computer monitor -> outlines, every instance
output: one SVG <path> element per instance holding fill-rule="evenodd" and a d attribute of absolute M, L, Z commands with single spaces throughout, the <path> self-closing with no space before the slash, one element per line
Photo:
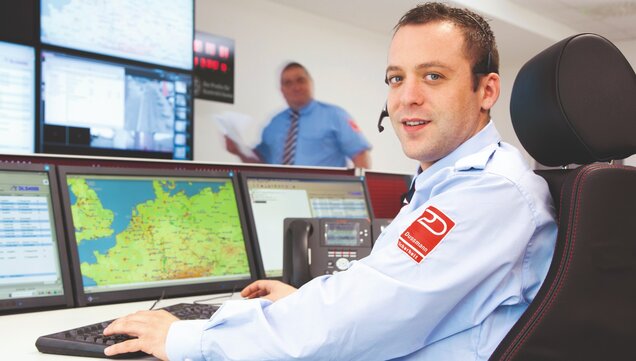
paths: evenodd
<path fill-rule="evenodd" d="M 165 297 L 172 297 L 230 291 L 243 287 L 255 278 L 254 265 L 249 239 L 247 235 L 236 176 L 231 172 L 196 171 L 126 168 L 78 167 L 59 166 L 59 173 L 77 302 L 79 306 Z"/>
<path fill-rule="evenodd" d="M 41 43 L 77 50 L 187 70 L 193 70 L 194 13 L 194 0 L 123 0 L 111 1 L 41 0 L 40 9 L 40 20 L 41 26 L 40 37 Z"/>
<path fill-rule="evenodd" d="M 260 273 L 263 277 L 274 278 L 282 277 L 283 261 L 283 224 L 285 218 L 313 217 L 334 218 L 369 218 L 372 213 L 366 190 L 364 177 L 342 175 L 245 172 L 240 174 L 242 188 L 244 195 L 250 228 Z"/>
<path fill-rule="evenodd" d="M 36 9 L 38 0 L 21 0 L 19 1 L 0 1 L 0 40 L 25 44 L 34 45 L 39 37 L 36 31 L 36 25 L 37 13 Z"/>
<path fill-rule="evenodd" d="M 193 133 L 192 120 L 193 115 L 192 78 L 191 73 L 182 73 L 94 59 L 45 50 L 41 54 L 41 98 L 42 150 L 46 153 L 52 153 L 173 159 L 192 159 Z"/>
<path fill-rule="evenodd" d="M 0 154 L 14 153 L 21 154 L 35 152 L 35 53 L 33 47 L 0 41 Z"/>
<path fill-rule="evenodd" d="M 73 306 L 73 299 L 59 198 L 59 191 L 53 166 L 40 164 L 21 164 L 0 162 L 0 314 L 31 311 L 49 308 Z"/>

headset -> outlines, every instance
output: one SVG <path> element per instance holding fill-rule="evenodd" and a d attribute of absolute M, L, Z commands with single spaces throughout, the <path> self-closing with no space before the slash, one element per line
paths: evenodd
<path fill-rule="evenodd" d="M 491 68 L 492 48 L 492 44 L 493 43 L 489 44 L 489 48 L 486 61 L 486 65 L 482 71 L 476 70 L 472 73 L 477 74 L 488 74 L 494 72 Z M 378 121 L 377 126 L 380 133 L 385 129 L 381 124 L 384 118 L 389 116 L 387 108 L 387 102 L 385 102 L 384 106 L 381 111 Z M 486 39 L 489 37 L 489 34 L 479 21 L 471 15 L 467 13 L 466 16 L 470 18 L 479 28 Z"/>

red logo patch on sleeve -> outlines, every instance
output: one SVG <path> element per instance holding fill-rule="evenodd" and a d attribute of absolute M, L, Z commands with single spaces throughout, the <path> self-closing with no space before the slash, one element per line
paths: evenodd
<path fill-rule="evenodd" d="M 425 256 L 433 250 L 450 231 L 455 226 L 455 222 L 435 207 L 429 206 L 424 211 L 400 236 L 397 246 L 417 263 L 420 263 Z"/>
<path fill-rule="evenodd" d="M 350 126 L 355 132 L 359 132 L 361 131 L 360 129 L 353 119 L 349 119 L 348 122 Z"/>

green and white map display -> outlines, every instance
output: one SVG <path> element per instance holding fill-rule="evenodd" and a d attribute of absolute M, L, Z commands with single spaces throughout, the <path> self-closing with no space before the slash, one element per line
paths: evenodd
<path fill-rule="evenodd" d="M 105 176 L 90 176 L 69 175 L 67 179 L 73 220 L 83 282 L 85 289 L 141 284 L 170 280 L 183 280 L 197 278 L 210 278 L 243 275 L 249 275 L 249 268 L 240 220 L 232 182 L 228 179 L 158 179 Z"/>

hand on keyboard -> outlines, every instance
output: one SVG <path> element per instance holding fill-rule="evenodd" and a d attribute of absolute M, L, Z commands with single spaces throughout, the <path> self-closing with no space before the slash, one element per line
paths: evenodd
<path fill-rule="evenodd" d="M 113 345 L 106 348 L 104 352 L 106 356 L 112 356 L 123 353 L 142 351 L 146 353 L 151 354 L 162 360 L 167 360 L 167 356 L 165 350 L 165 343 L 169 328 L 172 323 L 179 319 L 165 310 L 158 310 L 156 311 L 140 311 L 130 315 L 121 318 L 114 321 L 104 329 L 104 336 L 119 335 L 126 335 L 136 337 Z"/>
<path fill-rule="evenodd" d="M 177 318 L 182 320 L 207 320 L 217 311 L 218 305 L 202 303 L 180 303 L 161 308 L 176 317 L 171 317 L 162 313 L 150 312 L 146 311 L 123 318 L 114 328 L 109 327 L 105 337 L 105 329 L 113 320 L 96 323 L 39 337 L 36 342 L 36 346 L 39 352 L 90 357 L 104 357 L 106 347 L 130 341 L 135 341 L 135 343 L 120 347 L 116 347 L 108 351 L 108 355 L 118 354 L 118 358 L 142 357 L 146 354 L 142 352 L 130 352 L 122 354 L 128 350 L 143 350 L 150 353 L 160 349 L 161 355 L 165 353 L 164 346 L 157 346 L 153 343 L 165 344 L 165 335 L 158 342 L 152 342 L 144 328 L 155 327 L 154 323 L 161 324 L 168 323 L 165 327 L 165 333 L 172 322 Z M 137 341 L 135 332 L 143 334 L 142 339 Z"/>

